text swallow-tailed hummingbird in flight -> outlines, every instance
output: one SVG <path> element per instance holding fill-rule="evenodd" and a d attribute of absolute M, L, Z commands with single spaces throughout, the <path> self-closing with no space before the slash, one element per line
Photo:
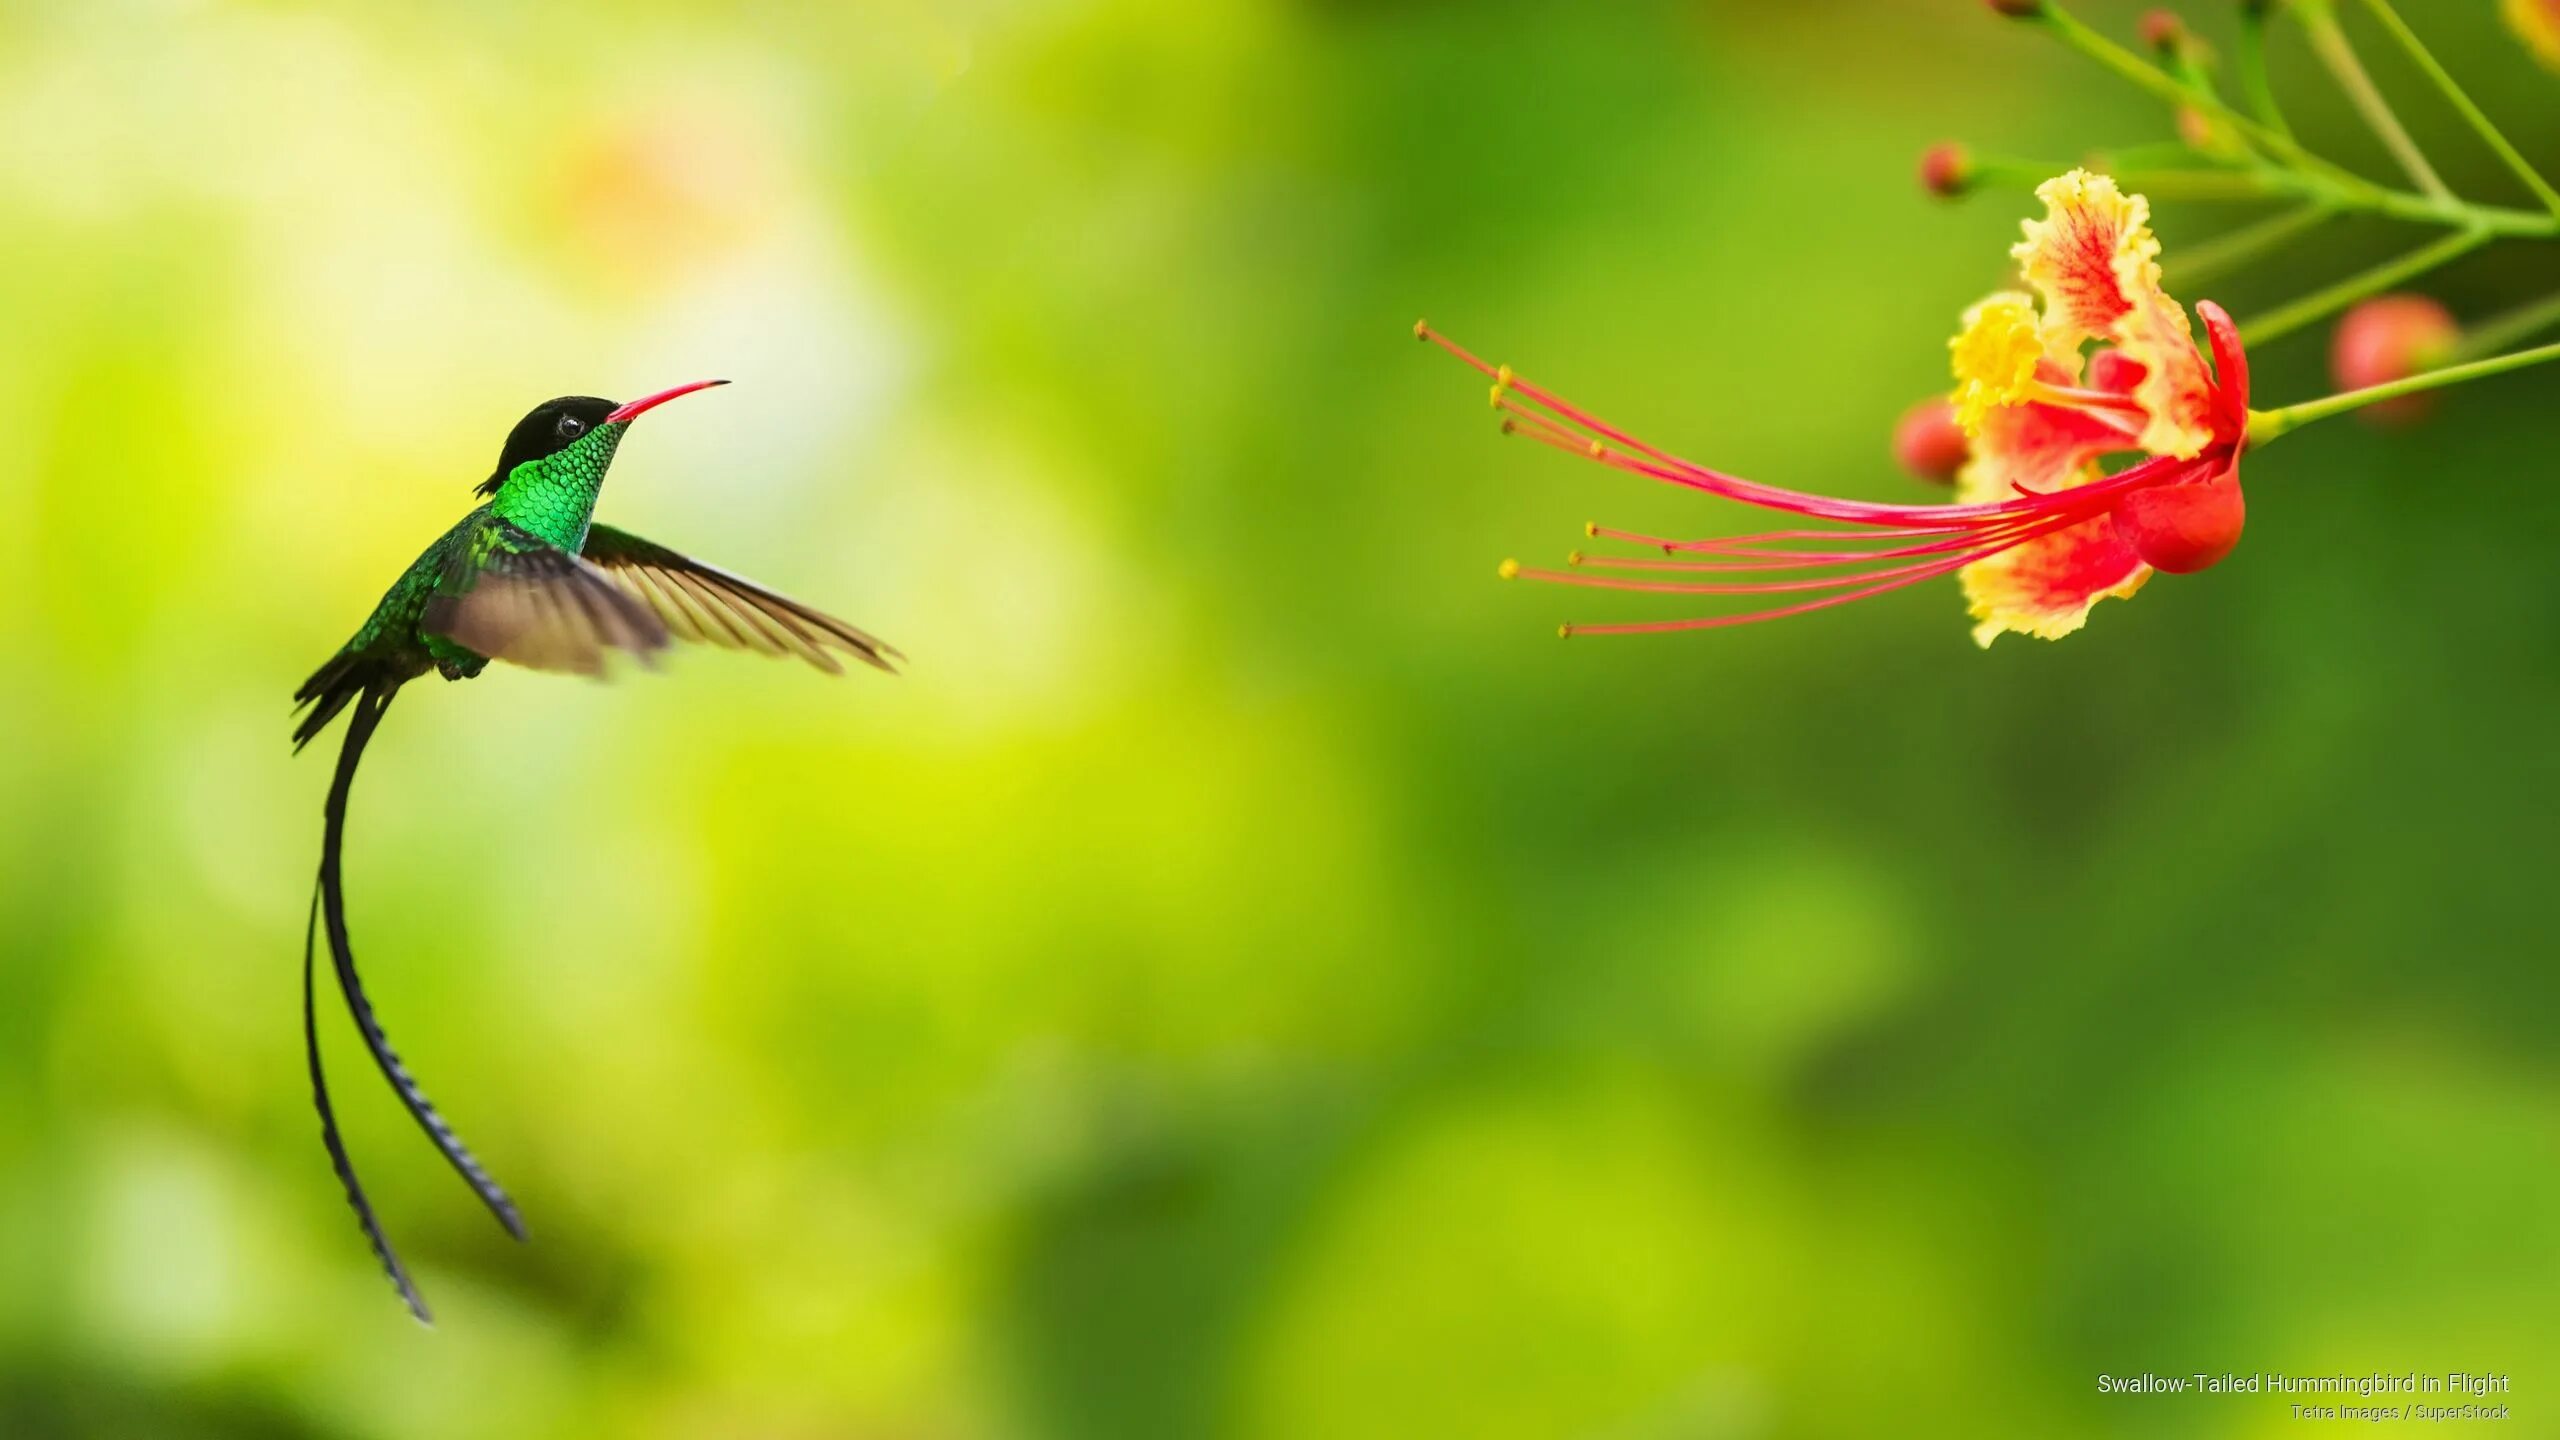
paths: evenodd
<path fill-rule="evenodd" d="M 841 673 L 837 650 L 891 674 L 900 652 L 855 627 L 712 566 L 591 520 L 605 473 L 634 419 L 668 400 L 726 382 L 701 380 L 623 404 L 590 397 L 562 397 L 537 406 L 509 433 L 495 468 L 476 492 L 490 497 L 420 555 L 386 593 L 368 620 L 296 693 L 297 709 L 308 706 L 293 735 L 297 752 L 351 704 L 353 708 L 324 808 L 324 837 L 311 921 L 324 919 L 339 985 L 364 1043 L 408 1111 L 503 1226 L 519 1240 L 525 1233 L 513 1203 L 445 1123 L 391 1048 L 360 983 L 349 941 L 343 899 L 341 851 L 347 798 L 361 755 L 400 686 L 433 671 L 452 681 L 476 676 L 493 658 L 537 669 L 601 675 L 607 651 L 623 651 L 648 664 L 674 638 L 801 658 L 829 673 Z M 430 1314 L 368 1203 L 337 1129 L 321 1064 L 314 1013 L 312 923 L 307 923 L 302 993 L 306 1056 L 325 1147 L 363 1231 L 407 1306 L 423 1322 Z"/>

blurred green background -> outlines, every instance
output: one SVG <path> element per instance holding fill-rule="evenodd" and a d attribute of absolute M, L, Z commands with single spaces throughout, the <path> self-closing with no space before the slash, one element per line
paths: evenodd
<path fill-rule="evenodd" d="M 2252 463 L 2250 537 L 2228 565 L 2101 609 L 2080 638 L 1973 650 L 1951 581 L 1798 622 L 1706 636 L 1556 643 L 1556 621 L 1678 614 L 1663 603 L 1497 583 L 1499 557 L 1558 558 L 1588 519 L 1679 534 L 1753 518 L 1495 437 L 1478 380 L 1406 337 L 1416 315 L 1674 448 L 1782 484 L 1909 500 L 1884 451 L 1899 410 L 1940 384 L 1955 314 L 1998 282 L 2025 197 L 1925 202 L 1909 169 L 1941 137 L 2056 160 L 2164 135 L 2165 116 L 1969 0 L 1574 5 L 1191 0 L 377 6 L 10 0 L 0 27 L 0 1187 L 0 1434 L 12 1437 L 1673 1437 L 2293 1434 L 2281 1400 L 2100 1400 L 2101 1371 L 2511 1371 L 2522 1434 L 2560 1433 L 2560 1075 L 2553 1062 L 2560 601 L 2549 372 L 2464 389 L 2421 431 L 2323 425 Z M 630 394 L 715 373 L 740 382 L 639 427 L 602 514 L 872 626 L 915 657 L 894 683 L 705 652 L 606 687 L 514 672 L 412 688 L 357 787 L 349 860 L 354 929 L 391 1036 L 529 1215 L 535 1242 L 512 1245 L 418 1140 L 333 1014 L 327 1036 L 353 1151 L 442 1321 L 416 1328 L 366 1255 L 317 1146 L 296 1034 L 297 961 L 329 755 L 288 756 L 286 696 L 469 498 L 509 423 L 554 393 Z M 2476 0 L 2407 8 L 2532 153 L 2560 161 L 2560 93 Z M 2351 224 L 2213 292 L 2243 316 L 2424 237 Z M 2549 289 L 2552 248 L 2489 252 L 2433 287 L 2470 315 Z M 2504 200 L 2502 180 L 2375 42 L 2368 55 L 2462 186 Z M 2291 42 L 2278 59 L 2301 126 L 2355 161 L 2376 153 Z M 2320 393 L 2320 338 L 2260 353 L 2263 403 Z M 2163 205 L 2170 257 L 2240 217 Z"/>

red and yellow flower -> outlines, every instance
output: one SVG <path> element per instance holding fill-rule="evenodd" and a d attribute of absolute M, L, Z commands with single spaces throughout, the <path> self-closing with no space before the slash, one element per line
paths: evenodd
<path fill-rule="evenodd" d="M 1693 619 L 1565 627 L 1565 633 L 1635 633 L 1716 628 L 1801 614 L 1956 574 L 1970 603 L 1981 645 L 2009 631 L 2055 639 L 2079 629 L 2098 600 L 2135 594 L 2156 570 L 2186 574 L 2217 562 L 2237 543 L 2245 512 L 2236 469 L 2248 425 L 2248 369 L 2234 326 L 2217 305 L 2200 305 L 2212 361 L 2196 344 L 2186 311 L 2164 293 L 2146 202 L 2103 177 L 2076 170 L 2039 188 L 2048 212 L 2012 251 L 2030 291 L 1996 294 L 1970 310 L 1952 346 L 1956 412 L 1972 443 L 1952 505 L 1890 505 L 1833 498 L 1758 484 L 1679 459 L 1462 350 L 1422 324 L 1416 330 L 1489 376 L 1508 429 L 1617 468 L 1822 525 L 1700 540 L 1665 539 L 1592 525 L 1591 536 L 1659 549 L 1660 557 L 1580 555 L 1566 571 L 1528 570 L 1506 561 L 1502 573 L 1568 585 L 1781 601 L 1767 608 Z M 2104 462 L 2119 455 L 2141 458 L 2109 474 Z"/>

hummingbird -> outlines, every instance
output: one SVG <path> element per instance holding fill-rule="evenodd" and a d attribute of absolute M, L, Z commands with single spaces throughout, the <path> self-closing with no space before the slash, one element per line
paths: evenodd
<path fill-rule="evenodd" d="M 324 807 L 323 845 L 306 932 L 301 998 L 306 1060 L 325 1150 L 364 1235 L 408 1310 L 426 1324 L 432 1316 L 365 1196 L 337 1126 L 319 1051 L 314 998 L 314 930 L 324 922 L 339 987 L 367 1050 L 413 1119 L 509 1234 L 521 1241 L 527 1234 L 515 1204 L 446 1123 L 390 1045 L 359 979 L 346 924 L 341 856 L 348 795 L 361 757 L 400 687 L 433 671 L 449 681 L 474 678 L 494 659 L 538 670 L 602 676 L 608 654 L 619 651 L 650 667 L 674 639 L 799 658 L 829 674 L 842 674 L 839 653 L 893 675 L 903 654 L 862 630 L 731 573 L 592 519 L 602 483 L 626 431 L 639 416 L 673 399 L 726 383 L 710 379 L 681 385 L 625 403 L 584 396 L 561 397 L 538 405 L 511 429 L 492 471 L 474 493 L 489 497 L 426 549 L 387 591 L 363 626 L 296 691 L 296 754 L 344 711 L 351 712 Z"/>

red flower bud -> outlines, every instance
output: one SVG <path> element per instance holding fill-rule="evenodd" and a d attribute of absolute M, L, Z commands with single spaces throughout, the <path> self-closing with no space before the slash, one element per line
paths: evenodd
<path fill-rule="evenodd" d="M 2459 325 L 2439 302 L 2421 295 L 2399 294 L 2368 300 L 2348 311 L 2334 334 L 2330 363 L 2334 380 L 2341 389 L 2354 390 L 2401 379 L 2448 363 L 2460 339 Z M 2386 426 L 2411 424 L 2427 416 L 2434 396 L 2422 393 L 2368 406 L 2360 413 L 2372 422 Z"/>
<path fill-rule="evenodd" d="M 1965 147 L 1952 141 L 1930 147 L 1923 155 L 1918 170 L 1920 182 L 1929 193 L 1944 198 L 1952 198 L 1962 195 L 1970 188 L 1972 180 L 1971 157 Z"/>
<path fill-rule="evenodd" d="M 2206 569 L 2224 558 L 2240 540 L 2245 520 L 2245 502 L 2235 468 L 2227 468 L 2209 478 L 2137 490 L 2120 502 L 2112 513 L 2115 531 L 2148 565 L 2169 574 L 2186 574 Z"/>
<path fill-rule="evenodd" d="M 2173 53 L 2185 39 L 2187 31 L 2181 17 L 2167 9 L 2156 9 L 2146 13 L 2140 21 L 2139 32 L 2145 44 L 2164 54 Z"/>
<path fill-rule="evenodd" d="M 1894 430 L 1893 451 L 1899 466 L 1916 478 L 1943 484 L 1951 483 L 1970 456 L 1970 442 L 1958 422 L 1953 404 L 1942 396 L 1923 401 L 1906 412 Z"/>

